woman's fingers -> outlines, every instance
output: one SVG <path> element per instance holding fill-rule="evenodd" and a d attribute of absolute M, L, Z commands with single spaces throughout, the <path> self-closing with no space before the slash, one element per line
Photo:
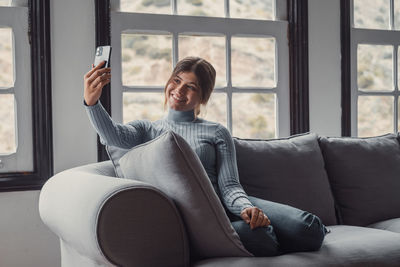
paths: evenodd
<path fill-rule="evenodd" d="M 252 229 L 256 227 L 256 223 L 258 219 L 258 216 L 259 212 L 257 208 L 252 208 L 251 214 L 251 218 L 250 227 Z"/>
<path fill-rule="evenodd" d="M 112 68 L 102 68 L 104 69 L 99 69 L 95 71 L 87 78 L 87 82 L 90 84 L 91 83 L 100 76 L 101 76 L 106 73 L 110 73 L 111 69 Z"/>
<path fill-rule="evenodd" d="M 104 73 L 103 75 L 99 76 L 93 81 L 91 85 L 93 88 L 97 88 L 98 84 L 102 82 L 104 80 L 109 79 L 111 78 L 111 74 L 109 73 Z"/>
<path fill-rule="evenodd" d="M 261 227 L 262 226 L 265 226 L 263 227 L 270 225 L 271 223 L 268 217 L 267 216 L 267 215 L 262 216 L 264 217 L 262 223 Z"/>
<path fill-rule="evenodd" d="M 85 76 L 85 78 L 89 78 L 94 72 L 102 67 L 105 63 L 105 61 L 100 62 L 97 66 L 94 66 L 94 64 L 92 64 L 92 68 Z"/>
<path fill-rule="evenodd" d="M 109 83 L 110 83 L 111 80 L 110 79 L 106 79 L 106 80 L 101 81 L 97 86 L 96 90 L 102 90 L 103 87 Z"/>
<path fill-rule="evenodd" d="M 264 215 L 262 211 L 260 209 L 258 212 L 258 215 L 256 223 L 255 228 L 263 226 Z"/>

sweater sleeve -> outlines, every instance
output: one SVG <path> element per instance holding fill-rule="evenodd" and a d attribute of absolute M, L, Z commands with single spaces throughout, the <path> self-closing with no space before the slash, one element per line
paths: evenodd
<path fill-rule="evenodd" d="M 91 123 L 100 137 L 101 144 L 108 145 L 128 149 L 139 144 L 143 143 L 145 133 L 146 133 L 145 126 L 144 122 L 139 120 L 131 122 L 128 124 L 115 123 L 101 104 L 99 100 L 95 105 L 89 106 L 85 105 L 85 108 L 91 122 Z"/>
<path fill-rule="evenodd" d="M 220 124 L 216 131 L 216 147 L 217 159 L 218 181 L 218 186 L 225 206 L 235 215 L 240 216 L 241 211 L 246 208 L 253 206 L 243 189 L 239 181 L 238 169 L 237 168 L 236 154 L 234 144 L 231 136 L 228 130 Z"/>

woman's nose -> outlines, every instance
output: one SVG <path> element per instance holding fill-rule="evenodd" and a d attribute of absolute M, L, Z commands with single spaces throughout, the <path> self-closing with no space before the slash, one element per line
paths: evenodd
<path fill-rule="evenodd" d="M 186 89 L 184 85 L 182 84 L 181 84 L 175 89 L 177 90 L 179 94 L 184 94 Z"/>

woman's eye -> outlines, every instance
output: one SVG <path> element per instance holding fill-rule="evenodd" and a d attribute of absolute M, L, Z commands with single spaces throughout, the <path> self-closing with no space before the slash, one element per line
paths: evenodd
<path fill-rule="evenodd" d="M 180 80 L 178 79 L 174 79 L 174 82 L 178 84 L 180 83 Z"/>
<path fill-rule="evenodd" d="M 192 86 L 188 86 L 189 89 L 192 90 L 196 90 L 196 88 Z"/>

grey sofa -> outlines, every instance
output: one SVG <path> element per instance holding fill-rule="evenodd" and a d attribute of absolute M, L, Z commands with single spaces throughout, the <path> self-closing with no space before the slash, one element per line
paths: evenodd
<path fill-rule="evenodd" d="M 188 266 L 204 267 L 219 266 L 239 267 L 246 266 L 400 266 L 400 153 L 399 136 L 392 134 L 369 138 L 336 138 L 319 136 L 311 133 L 282 139 L 264 140 L 250 140 L 234 139 L 241 182 L 246 192 L 251 195 L 294 206 L 317 214 L 331 232 L 326 236 L 322 247 L 319 251 L 287 254 L 274 257 L 229 257 L 195 258 L 184 221 L 177 206 L 165 192 L 146 182 L 117 178 L 111 161 L 92 164 L 64 171 L 51 178 L 44 186 L 40 194 L 39 209 L 42 220 L 60 239 L 62 266 Z"/>

